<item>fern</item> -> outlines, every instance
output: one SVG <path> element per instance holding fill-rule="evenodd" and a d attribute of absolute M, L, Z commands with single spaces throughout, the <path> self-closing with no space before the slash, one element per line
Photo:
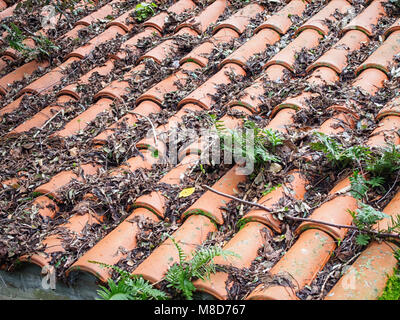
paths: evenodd
<path fill-rule="evenodd" d="M 226 150 L 234 155 L 235 159 L 246 159 L 246 161 L 260 165 L 271 162 L 279 162 L 282 160 L 278 157 L 270 152 L 275 152 L 276 147 L 283 144 L 283 139 L 279 133 L 268 129 L 260 129 L 253 121 L 245 121 L 244 126 L 244 130 L 235 130 L 227 129 L 216 121 L 215 126 L 221 140 L 221 146 L 223 150 Z"/>
<path fill-rule="evenodd" d="M 363 203 L 359 203 L 360 209 L 356 210 L 357 214 L 356 219 L 357 222 L 365 226 L 371 226 L 373 225 L 380 220 L 384 219 L 385 218 L 389 218 L 389 216 L 383 212 L 379 211 L 368 205 Z"/>
<path fill-rule="evenodd" d="M 160 300 L 164 300 L 168 298 L 164 292 L 154 288 L 150 283 L 139 276 L 130 274 L 130 273 L 116 266 L 94 261 L 88 261 L 92 263 L 98 264 L 103 267 L 109 268 L 115 270 L 119 275 L 119 279 L 117 283 L 116 283 L 111 279 L 108 280 L 108 288 L 103 286 L 99 286 L 100 288 L 97 292 L 100 297 L 104 300 L 147 300 L 151 299 Z"/>
<path fill-rule="evenodd" d="M 397 216 L 391 216 L 391 222 L 386 232 L 391 232 L 389 233 L 395 232 L 400 233 L 400 214 L 395 215 Z M 400 260 L 400 256 L 399 254 L 399 259 L 397 260 Z M 400 249 L 399 252 L 400 254 Z"/>
<path fill-rule="evenodd" d="M 212 260 L 219 255 L 225 258 L 228 256 L 233 255 L 238 257 L 238 255 L 232 252 L 223 250 L 219 247 L 202 248 L 194 252 L 191 259 L 187 261 L 187 257 L 184 253 L 182 249 L 172 236 L 167 235 L 171 240 L 177 249 L 179 254 L 179 262 L 170 267 L 164 279 L 168 282 L 167 287 L 171 287 L 181 294 L 187 299 L 192 300 L 193 298 L 193 294 L 196 290 L 196 289 L 192 282 L 192 279 L 197 278 L 202 279 L 209 278 L 211 274 L 216 273 L 216 266 Z"/>
<path fill-rule="evenodd" d="M 194 277 L 199 278 L 203 280 L 210 277 L 210 275 L 216 273 L 216 265 L 210 261 L 215 257 L 220 256 L 226 259 L 229 255 L 233 255 L 233 252 L 224 251 L 222 248 L 214 246 L 215 247 L 202 248 L 196 252 L 190 262 L 192 271 Z"/>
<path fill-rule="evenodd" d="M 268 188 L 267 187 L 269 186 L 267 185 L 263 186 L 266 187 L 267 189 L 265 189 L 262 193 L 263 197 L 264 196 L 270 193 L 278 188 L 279 188 L 283 185 L 281 184 L 277 184 L 279 185 L 273 186 Z"/>
<path fill-rule="evenodd" d="M 221 135 L 227 131 L 227 130 L 223 122 L 224 121 L 219 120 L 215 114 L 209 114 L 209 116 L 211 120 L 211 122 L 214 126 L 217 132 Z"/>
<path fill-rule="evenodd" d="M 356 238 L 356 242 L 360 245 L 364 245 L 368 244 L 369 240 L 371 239 L 371 235 L 366 232 L 372 230 L 373 225 L 379 221 L 385 218 L 391 217 L 382 212 L 377 210 L 370 206 L 366 204 L 359 202 L 359 208 L 355 211 L 347 210 L 352 215 L 354 224 L 361 232 Z"/>
<path fill-rule="evenodd" d="M 323 152 L 327 159 L 331 162 L 337 167 L 345 167 L 353 163 L 367 160 L 371 158 L 371 152 L 369 148 L 362 146 L 354 146 L 347 148 L 340 144 L 334 139 L 321 132 L 316 132 L 314 134 L 318 141 L 310 144 L 310 147 L 314 150 Z"/>
<path fill-rule="evenodd" d="M 329 160 L 335 162 L 339 160 L 341 156 L 341 145 L 338 144 L 335 140 L 324 134 L 320 132 L 319 132 L 314 133 L 314 134 L 318 140 L 318 142 L 311 143 L 311 148 L 316 151 L 320 151 L 324 153 L 328 159 Z"/>
<path fill-rule="evenodd" d="M 374 176 L 378 176 L 386 178 L 391 176 L 394 172 L 400 169 L 400 152 L 398 147 L 394 145 L 390 145 L 390 146 L 386 148 L 381 151 L 372 159 L 369 160 L 367 164 L 366 170 Z"/>
<path fill-rule="evenodd" d="M 179 258 L 179 264 L 183 264 L 187 257 L 183 250 L 176 241 L 173 237 L 167 234 L 166 234 L 171 240 L 177 249 Z"/>
<path fill-rule="evenodd" d="M 164 279 L 168 282 L 167 287 L 174 287 L 177 291 L 182 293 L 187 299 L 192 300 L 193 298 L 193 293 L 196 289 L 191 280 L 192 276 L 189 266 L 183 263 L 178 263 L 180 264 L 175 264 L 170 267 Z"/>
<path fill-rule="evenodd" d="M 265 135 L 270 143 L 273 149 L 274 150 L 275 150 L 277 146 L 283 145 L 283 139 L 281 135 L 276 131 L 271 130 L 273 129 L 263 129 L 261 132 L 261 134 Z"/>
<path fill-rule="evenodd" d="M 353 175 L 349 178 L 351 183 L 351 188 L 350 192 L 355 199 L 361 200 L 365 197 L 367 193 L 370 189 L 370 187 L 375 188 L 382 187 L 384 180 L 382 177 L 374 177 L 370 179 L 365 179 L 365 177 L 360 174 L 358 170 L 353 171 Z"/>
<path fill-rule="evenodd" d="M 108 285 L 109 289 L 103 286 L 99 286 L 101 290 L 97 290 L 97 294 L 104 300 L 133 300 L 133 298 L 130 293 L 131 291 L 129 287 L 125 282 L 126 281 L 120 281 L 116 283 L 111 279 L 108 280 Z"/>

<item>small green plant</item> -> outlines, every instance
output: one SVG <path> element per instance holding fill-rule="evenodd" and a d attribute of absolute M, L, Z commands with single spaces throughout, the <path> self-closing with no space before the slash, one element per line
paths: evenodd
<path fill-rule="evenodd" d="M 393 144 L 392 144 L 387 147 L 383 149 L 376 152 L 374 156 L 369 159 L 366 166 L 366 171 L 370 172 L 374 176 L 382 177 L 386 179 L 387 178 L 393 175 L 393 173 L 400 169 L 400 148 Z"/>
<path fill-rule="evenodd" d="M 27 12 L 32 12 L 34 8 L 41 7 L 45 6 L 45 5 L 49 4 L 49 1 L 47 0 L 27 0 L 23 1 L 19 1 L 16 7 L 16 9 L 24 8 Z"/>
<path fill-rule="evenodd" d="M 155 13 L 155 8 L 157 8 L 157 6 L 154 2 L 148 3 L 143 2 L 138 4 L 137 4 L 135 8 L 135 17 L 138 22 L 141 22 L 145 20 L 149 17 L 154 15 Z"/>
<path fill-rule="evenodd" d="M 23 33 L 18 26 L 11 22 L 9 26 L 5 25 L 7 24 L 2 24 L 2 27 L 6 30 L 8 34 L 5 40 L 7 41 L 9 46 L 13 49 L 19 52 L 23 52 L 27 50 L 28 50 L 28 48 L 23 42 L 26 38 L 26 37 Z"/>
<path fill-rule="evenodd" d="M 347 210 L 352 215 L 354 224 L 360 231 L 356 238 L 357 243 L 361 245 L 367 245 L 371 239 L 373 235 L 377 236 L 372 231 L 375 224 L 379 221 L 385 218 L 390 218 L 391 222 L 386 230 L 378 230 L 377 233 L 399 233 L 400 229 L 400 214 L 393 217 L 375 209 L 371 206 L 360 202 L 366 197 L 370 188 L 383 188 L 382 186 L 385 179 L 379 176 L 370 178 L 368 180 L 356 170 L 355 170 L 350 178 L 351 184 L 350 192 L 353 197 L 358 200 L 358 207 L 360 208 L 355 211 Z"/>
<path fill-rule="evenodd" d="M 225 128 L 222 124 L 216 121 L 215 126 L 221 140 L 221 145 L 222 149 L 232 153 L 235 159 L 245 159 L 257 165 L 261 165 L 270 162 L 280 162 L 281 158 L 271 153 L 276 151 L 276 147 L 283 144 L 283 139 L 279 133 L 269 129 L 261 129 L 252 121 L 245 121 L 243 130 L 233 130 Z"/>
<path fill-rule="evenodd" d="M 275 151 L 276 147 L 282 145 L 283 145 L 283 139 L 279 133 L 280 132 L 274 131 L 271 129 L 263 129 L 262 131 L 261 129 L 261 134 L 266 136 L 271 146 L 273 151 Z"/>
<path fill-rule="evenodd" d="M 68 9 L 72 11 L 75 7 L 75 5 L 81 1 L 77 0 L 56 0 L 52 1 L 46 0 L 24 0 L 26 1 L 21 1 L 17 4 L 16 9 L 24 8 L 27 12 L 31 12 L 38 8 L 41 8 L 48 5 L 52 5 L 55 9 L 58 12 L 62 13 L 66 11 Z M 85 2 L 92 3 L 92 1 L 88 0 Z"/>
<path fill-rule="evenodd" d="M 63 15 L 66 15 L 67 10 L 68 10 L 74 14 L 77 14 L 75 7 L 80 1 L 81 0 L 57 0 L 52 3 L 52 4 L 54 7 L 56 12 L 57 12 Z M 85 1 L 88 3 L 92 3 L 92 1 L 88 0 Z M 84 8 L 80 9 L 83 10 L 83 9 Z"/>
<path fill-rule="evenodd" d="M 400 262 L 400 249 L 395 250 L 395 258 L 396 258 L 398 262 L 393 275 L 389 277 L 386 283 L 386 286 L 382 294 L 378 299 L 379 300 L 400 300 L 400 268 L 399 270 Z"/>
<path fill-rule="evenodd" d="M 382 177 L 374 177 L 370 179 L 367 180 L 364 176 L 360 174 L 358 170 L 353 171 L 353 175 L 349 178 L 351 183 L 351 188 L 350 192 L 353 197 L 359 200 L 361 200 L 366 197 L 367 192 L 370 190 L 370 187 L 374 188 L 381 187 L 382 187 L 384 180 Z"/>
<path fill-rule="evenodd" d="M 377 210 L 370 206 L 359 201 L 359 208 L 355 211 L 347 210 L 353 216 L 353 222 L 358 229 L 363 232 L 357 235 L 356 240 L 359 245 L 367 245 L 371 239 L 371 234 L 367 231 L 371 231 L 373 226 L 379 221 L 385 218 L 390 218 L 387 214 Z"/>
<path fill-rule="evenodd" d="M 340 144 L 334 139 L 325 134 L 320 132 L 313 133 L 318 141 L 314 142 L 310 145 L 313 150 L 323 152 L 327 159 L 332 162 L 334 166 L 343 168 L 348 166 L 354 163 L 367 160 L 371 157 L 371 152 L 369 148 L 364 146 L 354 146 L 347 148 Z"/>
<path fill-rule="evenodd" d="M 269 185 L 265 185 L 265 186 L 267 189 L 262 192 L 263 197 L 264 196 L 270 193 L 278 188 L 282 186 L 282 184 L 278 184 L 278 185 L 271 187 L 267 188 L 268 186 Z"/>
<path fill-rule="evenodd" d="M 103 267 L 110 268 L 116 271 L 119 275 L 119 279 L 116 283 L 111 279 L 108 280 L 108 288 L 104 286 L 100 286 L 100 290 L 97 291 L 98 295 L 104 300 L 164 300 L 169 297 L 164 292 L 154 288 L 150 283 L 139 276 L 133 275 L 126 271 L 116 266 L 106 264 L 94 261 L 89 262 L 94 263 L 101 265 Z"/>
<path fill-rule="evenodd" d="M 216 272 L 216 266 L 212 261 L 214 257 L 221 256 L 225 258 L 228 256 L 238 256 L 232 252 L 223 250 L 219 247 L 214 246 L 206 248 L 202 248 L 194 252 L 191 259 L 187 261 L 187 256 L 174 238 L 168 235 L 168 236 L 174 244 L 177 249 L 179 257 L 179 262 L 171 266 L 166 274 L 165 279 L 168 283 L 167 287 L 173 287 L 177 292 L 182 293 L 185 298 L 190 300 L 193 299 L 193 294 L 196 289 L 191 280 L 195 278 L 203 279 L 208 278 L 211 274 Z"/>
<path fill-rule="evenodd" d="M 334 166 L 343 168 L 351 165 L 356 164 L 372 177 L 381 177 L 380 183 L 393 175 L 393 173 L 400 169 L 400 147 L 392 144 L 385 148 L 374 150 L 365 146 L 359 146 L 345 147 L 332 138 L 321 132 L 314 133 L 317 141 L 310 144 L 311 149 L 322 152 L 330 162 L 332 162 Z"/>
<path fill-rule="evenodd" d="M 2 27 L 6 30 L 8 34 L 5 40 L 11 48 L 21 53 L 22 56 L 28 61 L 34 59 L 40 59 L 44 57 L 48 57 L 55 51 L 59 50 L 59 47 L 55 45 L 52 41 L 42 34 L 38 36 L 33 36 L 29 37 L 35 42 L 35 46 L 33 49 L 25 44 L 24 41 L 27 37 L 23 33 L 19 27 L 13 23 L 10 23 L 10 27 L 2 23 Z"/>
<path fill-rule="evenodd" d="M 51 40 L 46 37 L 42 35 L 41 35 L 37 37 L 32 37 L 32 38 L 35 42 L 36 45 L 32 52 L 34 56 L 45 56 L 50 57 L 51 53 L 56 51 L 60 49 L 60 47 L 54 44 Z"/>
<path fill-rule="evenodd" d="M 379 296 L 378 300 L 400 300 L 400 273 L 399 269 L 396 269 L 391 277 L 388 278 L 384 291 L 380 297 Z"/>

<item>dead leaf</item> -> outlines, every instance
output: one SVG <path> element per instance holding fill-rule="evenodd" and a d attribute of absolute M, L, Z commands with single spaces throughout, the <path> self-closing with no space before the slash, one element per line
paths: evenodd
<path fill-rule="evenodd" d="M 194 193 L 195 189 L 195 187 L 189 187 L 191 188 L 186 188 L 181 191 L 178 196 L 178 198 L 188 197 L 189 196 Z"/>

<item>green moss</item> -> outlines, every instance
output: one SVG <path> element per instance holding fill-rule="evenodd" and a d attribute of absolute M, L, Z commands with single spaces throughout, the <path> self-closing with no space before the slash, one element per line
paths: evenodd
<path fill-rule="evenodd" d="M 184 218 L 186 218 L 190 215 L 203 215 L 209 218 L 212 223 L 218 228 L 218 224 L 216 220 L 212 214 L 208 212 L 204 211 L 200 209 L 193 209 L 195 210 L 191 210 L 184 212 L 185 213 L 181 216 Z"/>
<path fill-rule="evenodd" d="M 394 274 L 390 277 L 388 279 L 384 291 L 380 297 L 379 296 L 378 300 L 400 300 L 400 271 L 399 269 L 395 269 Z"/>
<path fill-rule="evenodd" d="M 187 58 L 189 59 L 186 59 L 186 62 L 196 63 L 197 62 L 193 59 L 191 58 Z"/>
<path fill-rule="evenodd" d="M 144 205 L 138 205 L 134 204 L 133 203 L 132 208 L 136 209 L 137 208 L 143 208 L 148 210 L 154 214 L 155 215 L 162 220 L 164 219 L 164 217 L 158 214 L 155 210 L 148 206 Z"/>
<path fill-rule="evenodd" d="M 236 227 L 240 230 L 248 223 L 256 220 L 253 219 L 251 218 L 243 218 L 241 219 L 237 222 Z"/>
<path fill-rule="evenodd" d="M 379 65 L 375 64 L 376 65 L 367 65 L 362 67 L 359 71 L 357 75 L 359 75 L 364 71 L 368 69 L 377 69 L 381 71 L 386 75 L 390 76 L 387 73 L 386 69 L 383 67 Z"/>
<path fill-rule="evenodd" d="M 32 198 L 35 198 L 40 196 L 43 194 L 40 192 L 35 191 L 33 192 L 32 193 Z"/>

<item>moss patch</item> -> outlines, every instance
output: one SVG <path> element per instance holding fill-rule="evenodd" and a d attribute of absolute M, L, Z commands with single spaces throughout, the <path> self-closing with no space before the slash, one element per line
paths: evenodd
<path fill-rule="evenodd" d="M 394 273 L 391 277 L 389 277 L 385 288 L 383 294 L 377 299 L 380 300 L 400 300 L 400 270 L 396 269 Z"/>

